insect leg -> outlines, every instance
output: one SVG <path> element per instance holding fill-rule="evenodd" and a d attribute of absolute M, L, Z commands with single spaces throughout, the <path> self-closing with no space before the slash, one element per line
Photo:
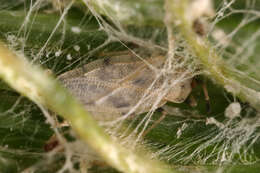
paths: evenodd
<path fill-rule="evenodd" d="M 197 106 L 197 102 L 195 98 L 191 93 L 188 99 L 189 105 L 192 107 L 196 107 Z M 198 84 L 197 85 L 197 80 L 194 78 L 193 77 L 191 84 L 192 89 L 194 89 Z"/>
<path fill-rule="evenodd" d="M 207 110 L 208 114 L 211 110 L 210 107 L 210 98 L 209 97 L 207 88 L 205 80 L 204 80 L 202 84 L 202 87 L 204 95 L 206 102 Z"/>
<path fill-rule="evenodd" d="M 199 84 L 196 82 L 200 82 L 199 83 L 202 87 L 203 92 L 206 103 L 206 109 L 208 113 L 211 111 L 210 106 L 210 98 L 208 92 L 206 83 L 206 79 L 201 79 L 204 81 L 202 81 L 198 79 L 195 78 L 193 79 L 191 84 L 192 88 L 194 88 Z M 195 98 L 191 96 L 190 98 L 191 106 L 193 106 L 192 104 L 193 100 L 192 99 L 196 100 L 195 99 Z"/>
<path fill-rule="evenodd" d="M 143 138 L 154 128 L 163 120 L 164 120 L 165 116 L 166 118 L 167 112 L 166 111 L 162 111 L 162 114 L 159 119 L 154 122 L 151 127 L 150 127 L 145 131 L 144 132 L 142 135 Z"/>

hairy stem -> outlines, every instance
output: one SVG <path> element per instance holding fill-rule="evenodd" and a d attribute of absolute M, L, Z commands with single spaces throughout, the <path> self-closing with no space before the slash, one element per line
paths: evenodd
<path fill-rule="evenodd" d="M 243 77 L 235 72 L 235 69 L 233 69 L 224 63 L 222 59 L 211 46 L 210 42 L 205 38 L 201 38 L 193 31 L 192 26 L 192 22 L 186 15 L 188 10 L 189 4 L 187 0 L 173 0 L 170 8 L 172 13 L 174 17 L 173 21 L 178 21 L 179 30 L 188 43 L 191 49 L 197 56 L 197 58 L 204 68 L 208 73 L 209 77 L 213 79 L 217 83 L 221 85 L 225 88 L 230 92 L 238 97 L 243 101 L 249 102 L 251 106 L 260 111 L 260 94 L 259 90 L 255 90 L 248 87 L 243 84 L 244 80 Z M 259 84 L 257 88 L 260 88 Z"/>
<path fill-rule="evenodd" d="M 18 55 L 11 51 L 2 43 L 0 43 L 0 77 L 4 79 L 9 85 L 38 104 L 43 105 L 62 116 L 70 122 L 73 129 L 77 132 L 81 139 L 87 143 L 99 153 L 107 163 L 123 172 L 132 173 L 147 173 L 170 172 L 177 172 L 166 168 L 163 164 L 156 161 L 150 161 L 150 160 L 125 149 L 114 141 L 98 126 L 96 122 L 80 103 L 78 103 L 55 79 L 50 77 L 40 69 L 30 65 L 26 58 L 21 55 Z"/>

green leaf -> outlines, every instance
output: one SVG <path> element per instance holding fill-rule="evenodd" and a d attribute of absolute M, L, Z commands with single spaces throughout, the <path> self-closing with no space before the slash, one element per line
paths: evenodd
<path fill-rule="evenodd" d="M 197 101 L 198 107 L 191 107 L 188 100 L 181 104 L 166 103 L 168 107 L 177 108 L 182 116 L 175 112 L 168 116 L 158 125 L 149 132 L 145 138 L 148 147 L 155 153 L 161 151 L 157 155 L 160 159 L 187 172 L 198 170 L 206 172 L 214 172 L 218 170 L 229 173 L 236 172 L 247 172 L 251 173 L 258 172 L 259 168 L 258 158 L 260 157 L 259 140 L 257 136 L 259 132 L 259 126 L 251 135 L 246 137 L 247 129 L 240 129 L 243 118 L 257 122 L 258 113 L 249 105 L 240 101 L 242 108 L 242 114 L 239 118 L 232 120 L 230 125 L 222 129 L 213 124 L 206 125 L 207 118 L 213 117 L 221 123 L 225 124 L 229 121 L 225 116 L 225 110 L 230 103 L 238 99 L 232 95 L 226 92 L 224 86 L 218 85 L 216 81 L 209 76 L 199 75 L 199 81 L 206 80 L 210 98 L 210 113 L 205 100 L 202 88 L 198 86 L 192 90 L 192 94 Z M 99 58 L 98 54 L 105 52 L 114 52 L 127 49 L 123 45 L 117 42 L 106 42 L 109 37 L 105 31 L 101 30 L 97 20 L 82 4 L 72 7 L 58 27 L 61 15 L 57 12 L 47 13 L 52 7 L 47 5 L 40 9 L 32 12 L 27 24 L 23 26 L 29 8 L 14 1 L 7 1 L 1 5 L 0 18 L 0 37 L 14 49 L 23 52 L 28 58 L 33 59 L 37 54 L 39 58 L 33 63 L 50 69 L 57 75 Z M 44 146 L 53 133 L 52 129 L 45 122 L 44 116 L 37 106 L 10 88 L 10 87 L 0 80 L 0 172 L 20 172 L 26 168 L 39 164 L 45 165 L 43 172 L 54 172 L 61 168 L 64 162 L 64 156 L 58 156 L 54 159 L 58 163 L 52 162 L 48 168 L 45 156 Z M 164 25 L 163 19 L 164 15 L 163 1 L 156 0 L 149 2 L 137 0 L 129 1 L 111 0 L 107 1 L 91 1 L 93 8 L 112 26 L 111 16 L 121 22 L 126 30 L 142 40 L 148 40 L 155 30 L 160 33 L 156 41 L 162 43 L 166 41 L 166 34 L 163 29 Z M 260 92 L 259 63 L 260 44 L 259 39 L 253 42 L 254 52 L 242 62 L 239 56 L 231 61 L 232 56 L 222 56 L 223 60 L 229 65 L 221 70 L 226 73 L 232 73 L 233 77 L 244 85 Z M 232 39 L 239 44 L 258 31 L 259 27 L 259 18 L 238 31 Z M 216 23 L 218 27 L 228 33 L 233 31 L 245 16 L 235 15 Z M 226 165 L 222 165 L 218 154 L 222 155 L 226 145 L 226 156 L 233 156 Z M 94 172 L 114 172 L 110 168 L 95 166 L 90 169 Z M 238 135 L 245 135 L 247 142 L 241 146 L 240 151 L 233 150 L 242 138 Z M 235 8 L 244 8 L 245 4 L 241 1 L 236 1 Z M 177 137 L 178 130 L 182 128 L 184 121 L 187 125 L 178 139 Z M 161 112 L 157 111 L 153 117 L 153 122 L 160 118 Z M 228 53 L 233 53 L 234 47 L 230 46 L 224 50 Z M 229 66 L 243 73 L 243 75 L 229 70 Z M 57 25 L 57 28 L 47 44 L 46 42 Z M 144 115 L 139 115 L 136 125 L 141 121 Z M 73 28 L 80 29 L 80 33 L 73 32 Z M 215 7 L 219 7 L 222 1 L 217 1 Z M 188 157 L 200 148 L 201 150 L 190 157 Z M 259 5 L 256 4 L 254 10 L 258 10 Z M 75 46 L 80 47 L 79 51 L 75 50 Z M 67 60 L 70 54 L 73 60 Z M 167 145 L 170 150 L 164 151 Z M 130 43 L 125 43 L 131 48 Z M 46 49 L 42 50 L 46 43 Z M 255 140 L 252 146 L 249 144 Z M 236 137 L 231 134 L 238 134 Z"/>

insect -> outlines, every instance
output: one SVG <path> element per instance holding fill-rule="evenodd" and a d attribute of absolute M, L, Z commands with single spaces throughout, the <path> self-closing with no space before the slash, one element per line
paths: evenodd
<path fill-rule="evenodd" d="M 137 115 L 149 111 L 152 107 L 158 97 L 161 93 L 161 86 L 167 81 L 170 85 L 170 81 L 173 81 L 178 78 L 183 71 L 183 69 L 179 69 L 174 73 L 167 76 L 161 75 L 163 76 L 158 77 L 158 71 L 154 70 L 163 68 L 166 58 L 163 56 L 156 56 L 142 60 L 132 54 L 126 54 L 128 55 L 115 56 L 94 61 L 79 68 L 61 74 L 58 78 L 71 93 L 79 100 L 94 117 L 95 119 L 104 121 L 107 120 L 112 120 L 126 114 L 138 103 L 141 98 L 143 101 L 135 110 L 132 114 L 136 114 Z M 187 98 L 191 91 L 191 83 L 192 79 L 185 79 L 175 84 L 170 88 L 157 106 L 157 107 L 161 107 L 168 101 L 176 103 L 181 103 Z"/>

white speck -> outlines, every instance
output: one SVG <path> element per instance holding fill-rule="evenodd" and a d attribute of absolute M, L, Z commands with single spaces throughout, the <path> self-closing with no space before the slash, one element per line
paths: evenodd
<path fill-rule="evenodd" d="M 72 58 L 71 54 L 69 54 L 66 56 L 67 60 L 70 60 L 68 61 L 72 60 Z"/>
<path fill-rule="evenodd" d="M 75 45 L 74 47 L 73 45 L 74 50 L 78 52 L 80 50 L 80 46 L 79 45 Z"/>
<path fill-rule="evenodd" d="M 211 0 L 196 0 L 192 1 L 192 3 L 190 3 L 189 11 L 187 11 L 187 14 L 189 18 L 187 18 L 192 20 L 190 21 L 194 21 L 194 20 L 199 18 L 203 16 L 213 17 L 215 14 L 213 7 L 212 2 Z"/>
<path fill-rule="evenodd" d="M 231 119 L 235 118 L 236 117 L 240 116 L 241 108 L 241 107 L 240 103 L 236 102 L 231 103 L 226 109 L 225 112 L 225 116 Z"/>
<path fill-rule="evenodd" d="M 75 27 L 71 27 L 71 31 L 74 33 L 78 34 L 82 31 L 81 30 L 79 27 L 73 26 Z"/>
<path fill-rule="evenodd" d="M 58 57 L 62 54 L 62 51 L 61 50 L 57 50 L 59 51 L 55 52 L 55 56 Z"/>
<path fill-rule="evenodd" d="M 88 45 L 87 48 L 89 51 L 91 47 L 91 45 Z"/>

